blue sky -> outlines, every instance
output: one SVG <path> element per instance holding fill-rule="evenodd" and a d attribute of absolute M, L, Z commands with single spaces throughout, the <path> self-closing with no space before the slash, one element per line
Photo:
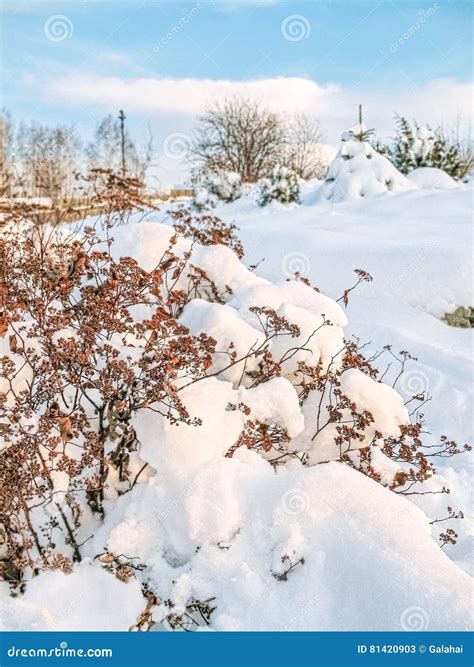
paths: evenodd
<path fill-rule="evenodd" d="M 243 93 L 268 98 L 269 104 L 287 111 L 293 105 L 320 117 L 328 130 L 328 140 L 334 143 L 343 127 L 354 115 L 357 101 L 363 102 L 370 124 L 378 124 L 383 135 L 393 123 L 393 111 L 420 116 L 421 122 L 450 123 L 468 118 L 472 78 L 472 3 L 461 1 L 373 0 L 284 2 L 243 0 L 186 2 L 63 0 L 57 3 L 44 0 L 4 0 L 2 14 L 2 102 L 16 118 L 34 118 L 46 122 L 80 123 L 86 134 L 99 116 L 124 106 L 136 131 L 149 123 L 161 143 L 171 131 L 187 133 L 204 103 L 236 84 Z"/>

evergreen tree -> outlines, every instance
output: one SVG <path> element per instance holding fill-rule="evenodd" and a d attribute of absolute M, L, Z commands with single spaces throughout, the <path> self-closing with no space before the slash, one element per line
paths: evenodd
<path fill-rule="evenodd" d="M 329 168 L 326 178 L 319 191 L 319 198 L 339 202 L 379 194 L 390 191 L 401 191 L 410 190 L 414 187 L 407 178 L 396 169 L 389 159 L 376 151 L 370 143 L 370 139 L 373 134 L 373 130 L 367 130 L 361 122 L 342 134 L 340 148 Z"/>
<path fill-rule="evenodd" d="M 429 127 L 420 126 L 415 122 L 413 127 L 406 118 L 397 116 L 397 132 L 393 145 L 390 150 L 390 158 L 397 169 L 405 174 L 419 167 L 435 167 L 443 170 L 455 179 L 463 178 L 470 166 L 463 157 L 461 147 L 458 143 L 449 143 L 439 128 L 434 130 Z"/>
<path fill-rule="evenodd" d="M 296 172 L 284 166 L 275 166 L 268 177 L 264 178 L 259 181 L 258 196 L 257 200 L 260 206 L 265 206 L 274 200 L 284 204 L 293 203 L 299 203 L 300 188 L 298 176 Z"/>

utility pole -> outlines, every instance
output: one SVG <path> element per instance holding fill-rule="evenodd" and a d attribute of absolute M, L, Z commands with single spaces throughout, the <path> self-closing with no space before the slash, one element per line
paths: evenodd
<path fill-rule="evenodd" d="M 359 104 L 359 125 L 362 125 L 362 106 L 363 105 Z"/>
<path fill-rule="evenodd" d="M 120 110 L 118 117 L 120 121 L 121 129 L 121 166 L 122 178 L 125 178 L 126 171 L 125 154 L 125 143 L 124 122 L 126 118 L 123 110 Z"/>

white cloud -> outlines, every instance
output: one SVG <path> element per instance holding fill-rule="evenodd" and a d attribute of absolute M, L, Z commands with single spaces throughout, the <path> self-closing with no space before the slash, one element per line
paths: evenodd
<path fill-rule="evenodd" d="M 453 80 L 434 80 L 414 90 L 381 92 L 376 90 L 348 89 L 335 84 L 319 85 L 313 80 L 297 77 L 285 77 L 247 81 L 143 78 L 125 79 L 116 77 L 80 74 L 68 74 L 49 83 L 47 93 L 64 102 L 97 106 L 107 109 L 123 108 L 149 116 L 176 114 L 187 116 L 197 116 L 213 100 L 235 93 L 260 100 L 277 112 L 288 112 L 296 109 L 317 116 L 329 130 L 330 141 L 335 141 L 342 130 L 355 121 L 359 102 L 363 104 L 366 124 L 377 129 L 379 133 L 385 134 L 393 129 L 393 116 L 396 111 L 408 117 L 433 124 L 452 124 L 460 117 L 465 120 L 469 118 L 473 92 L 473 83 L 460 83 Z"/>
<path fill-rule="evenodd" d="M 235 93 L 261 100 L 276 111 L 289 111 L 296 108 L 307 111 L 326 104 L 339 89 L 332 85 L 322 87 L 310 80 L 296 77 L 290 78 L 278 78 L 249 81 L 214 80 L 196 79 L 168 79 L 140 78 L 132 80 L 92 75 L 69 76 L 51 82 L 49 92 L 65 101 L 80 103 L 100 104 L 107 106 L 125 105 L 130 109 L 143 112 L 158 111 L 165 113 L 200 114 L 210 101 Z"/>

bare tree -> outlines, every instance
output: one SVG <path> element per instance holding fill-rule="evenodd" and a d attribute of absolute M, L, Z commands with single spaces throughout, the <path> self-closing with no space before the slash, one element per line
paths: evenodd
<path fill-rule="evenodd" d="M 80 169 L 80 157 L 81 143 L 77 132 L 78 126 L 64 126 L 50 127 L 35 123 L 28 124 L 22 123 L 19 128 L 16 138 L 16 150 L 15 157 L 17 177 L 16 182 L 16 193 L 31 197 L 42 197 L 49 198 L 54 202 L 58 202 L 72 199 L 78 189 L 78 182 L 76 176 Z"/>
<path fill-rule="evenodd" d="M 265 175 L 280 162 L 284 146 L 284 130 L 282 122 L 278 115 L 265 108 L 261 103 L 238 96 L 234 96 L 212 104 L 200 119 L 193 151 L 196 161 L 207 171 L 233 171 L 240 174 L 243 182 L 254 182 Z"/>
<path fill-rule="evenodd" d="M 12 184 L 13 158 L 13 127 L 10 115 L 5 108 L 0 111 L 0 196 L 10 196 L 11 192 Z"/>
<path fill-rule="evenodd" d="M 304 179 L 323 178 L 327 172 L 328 162 L 324 149 L 325 134 L 319 122 L 300 112 L 296 112 L 287 122 L 286 135 L 285 165 L 295 171 L 299 177 Z"/>
<path fill-rule="evenodd" d="M 109 114 L 97 125 L 93 139 L 86 148 L 86 154 L 88 161 L 89 169 L 108 169 L 115 173 L 120 173 L 122 169 L 121 158 L 121 132 L 119 119 Z M 151 129 L 146 141 L 140 147 L 131 137 L 129 132 L 125 130 L 124 148 L 125 154 L 126 176 L 144 181 L 151 163 L 153 151 Z"/>
<path fill-rule="evenodd" d="M 109 169 L 117 172 L 120 158 L 120 127 L 118 121 L 109 115 L 101 120 L 95 129 L 94 138 L 86 148 L 86 155 L 88 159 L 90 169 Z"/>
<path fill-rule="evenodd" d="M 460 179 L 466 178 L 474 167 L 474 140 L 472 132 L 472 125 L 470 124 L 466 127 L 462 124 L 460 116 L 453 127 L 447 127 L 441 126 L 440 133 L 445 142 L 446 146 L 453 151 L 459 158 L 460 163 L 459 174 Z"/>

